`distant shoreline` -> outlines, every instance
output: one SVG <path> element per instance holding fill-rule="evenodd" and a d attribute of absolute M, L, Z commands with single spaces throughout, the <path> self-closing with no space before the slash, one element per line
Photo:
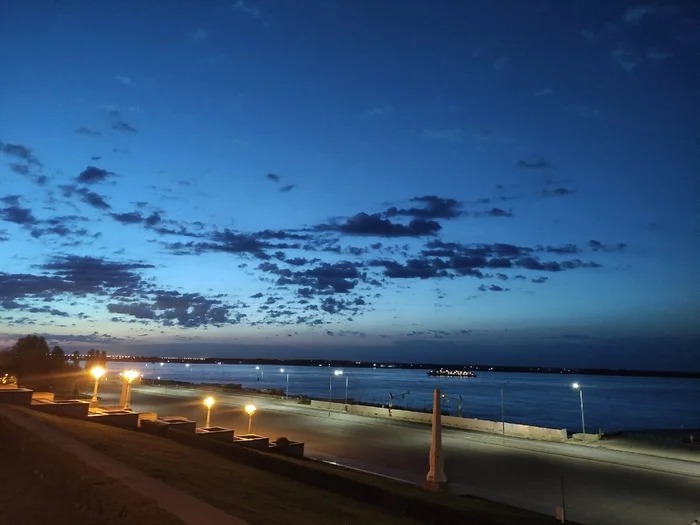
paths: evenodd
<path fill-rule="evenodd" d="M 186 357 L 130 356 L 108 356 L 108 361 L 122 362 L 158 363 L 162 362 L 188 364 L 210 364 L 284 366 L 321 366 L 337 368 L 368 368 L 422 370 L 428 371 L 441 368 L 455 370 L 465 370 L 481 372 L 530 373 L 602 376 L 635 377 L 647 377 L 700 379 L 700 371 L 662 371 L 615 369 L 552 367 L 512 366 L 417 363 L 410 364 L 406 363 L 336 360 L 302 359 L 271 359 L 249 358 L 208 358 Z"/>

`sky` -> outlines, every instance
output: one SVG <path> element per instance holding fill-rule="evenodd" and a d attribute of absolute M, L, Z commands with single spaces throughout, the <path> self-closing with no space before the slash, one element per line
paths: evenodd
<path fill-rule="evenodd" d="M 638 3 L 633 1 L 281 0 L 135 1 L 5 0 L 0 18 L 0 332 L 0 348 L 31 332 L 69 349 L 96 348 L 127 354 L 320 358 L 700 370 L 700 138 L 700 7 L 693 1 Z"/>

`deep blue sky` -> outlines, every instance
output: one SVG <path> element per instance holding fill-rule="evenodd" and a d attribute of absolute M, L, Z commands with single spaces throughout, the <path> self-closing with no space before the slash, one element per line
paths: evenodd
<path fill-rule="evenodd" d="M 700 368 L 696 345 L 700 342 L 698 202 L 700 197 L 699 124 L 700 16 L 696 2 L 510 1 L 419 0 L 117 1 L 5 0 L 0 18 L 0 307 L 6 343 L 20 335 L 35 331 L 69 348 L 95 345 L 113 352 L 282 356 L 675 368 Z"/>

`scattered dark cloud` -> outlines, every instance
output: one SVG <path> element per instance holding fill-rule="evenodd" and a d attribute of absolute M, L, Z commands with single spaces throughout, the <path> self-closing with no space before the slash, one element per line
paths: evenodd
<path fill-rule="evenodd" d="M 478 290 L 484 292 L 488 291 L 497 292 L 508 291 L 511 289 L 506 288 L 493 284 L 488 286 L 483 284 L 478 287 Z"/>
<path fill-rule="evenodd" d="M 128 123 L 122 120 L 119 120 L 112 124 L 112 129 L 124 133 L 134 133 L 132 134 L 138 133 L 138 130 Z"/>
<path fill-rule="evenodd" d="M 115 175 L 115 174 L 106 170 L 93 166 L 89 166 L 84 170 L 82 171 L 76 179 L 78 183 L 87 184 L 93 184 L 103 182 L 111 176 Z"/>
<path fill-rule="evenodd" d="M 10 206 L 0 210 L 0 220 L 26 226 L 36 224 L 37 220 L 30 209 L 17 206 Z"/>
<path fill-rule="evenodd" d="M 21 197 L 20 195 L 12 194 L 13 195 L 8 195 L 4 197 L 0 198 L 0 201 L 10 206 L 19 206 L 20 204 Z"/>
<path fill-rule="evenodd" d="M 75 133 L 80 135 L 87 136 L 100 136 L 101 132 L 97 130 L 85 126 L 81 126 L 75 130 Z"/>
<path fill-rule="evenodd" d="M 108 204 L 103 196 L 84 187 L 79 187 L 76 185 L 61 185 L 59 187 L 65 197 L 70 198 L 77 194 L 81 201 L 99 210 L 108 210 L 112 207 Z"/>
<path fill-rule="evenodd" d="M 552 169 L 555 167 L 547 161 L 542 159 L 532 162 L 528 162 L 520 159 L 517 163 L 517 167 L 523 169 L 539 170 L 540 169 Z"/>
<path fill-rule="evenodd" d="M 589 246 L 593 251 L 614 252 L 619 252 L 623 251 L 627 248 L 626 244 L 622 242 L 608 245 L 604 244 L 597 240 L 589 240 Z"/>
<path fill-rule="evenodd" d="M 273 173 L 268 173 L 266 176 L 267 179 L 277 183 L 279 183 L 281 178 L 280 175 Z"/>
<path fill-rule="evenodd" d="M 546 196 L 561 197 L 575 194 L 577 191 L 574 189 L 569 189 L 561 187 L 552 190 L 547 190 L 543 191 L 543 195 Z"/>
<path fill-rule="evenodd" d="M 374 214 L 360 213 L 339 224 L 331 224 L 323 225 L 316 227 L 320 231 L 336 231 L 347 235 L 366 236 L 389 237 L 414 237 L 431 236 L 437 234 L 442 228 L 440 224 L 436 221 L 419 218 L 414 218 L 407 224 L 395 223 L 387 219 L 382 218 L 381 213 Z"/>
<path fill-rule="evenodd" d="M 495 217 L 513 217 L 513 215 L 512 211 L 507 211 L 500 208 L 495 207 L 485 212 L 481 212 L 485 215 Z"/>
<path fill-rule="evenodd" d="M 287 193 L 294 189 L 297 186 L 294 184 L 289 184 L 291 185 L 285 185 L 278 189 L 280 190 L 278 191 Z"/>
<path fill-rule="evenodd" d="M 42 164 L 35 155 L 32 149 L 20 144 L 13 144 L 0 141 L 0 153 L 17 158 L 28 164 L 32 165 L 41 166 Z"/>
<path fill-rule="evenodd" d="M 453 198 L 443 198 L 432 195 L 412 198 L 410 202 L 420 204 L 420 207 L 401 208 L 391 207 L 383 213 L 387 217 L 407 216 L 424 219 L 449 219 L 456 218 L 465 213 L 460 210 L 462 203 Z"/>

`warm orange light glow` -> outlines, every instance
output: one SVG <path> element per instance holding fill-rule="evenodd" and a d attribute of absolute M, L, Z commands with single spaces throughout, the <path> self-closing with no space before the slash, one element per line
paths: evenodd
<path fill-rule="evenodd" d="M 215 400 L 213 397 L 209 396 L 204 401 L 204 405 L 209 409 L 215 404 Z"/>
<path fill-rule="evenodd" d="M 251 416 L 256 412 L 256 406 L 251 404 L 245 406 L 245 410 L 248 415 Z"/>
<path fill-rule="evenodd" d="M 134 370 L 128 370 L 122 373 L 122 377 L 128 381 L 130 383 L 134 381 L 140 375 L 138 371 Z"/>
<path fill-rule="evenodd" d="M 103 367 L 99 366 L 95 366 L 90 370 L 90 374 L 97 380 L 99 380 L 106 372 L 106 371 Z"/>

